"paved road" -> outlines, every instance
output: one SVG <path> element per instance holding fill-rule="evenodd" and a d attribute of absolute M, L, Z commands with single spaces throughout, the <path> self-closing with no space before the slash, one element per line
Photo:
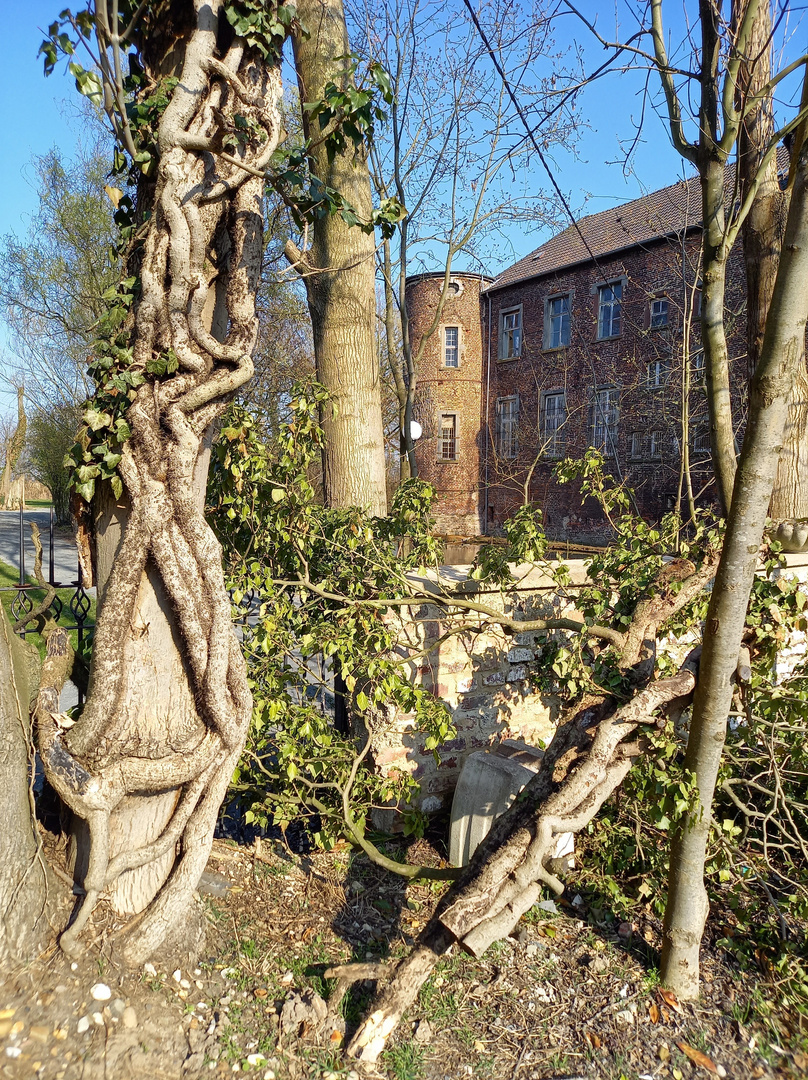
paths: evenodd
<path fill-rule="evenodd" d="M 59 528 L 54 531 L 54 580 L 68 586 L 77 580 L 78 566 L 77 555 L 72 532 L 70 528 Z M 49 575 L 49 510 L 27 510 L 24 514 L 25 556 L 25 572 L 33 575 L 34 552 L 29 523 L 34 522 L 39 526 L 43 549 L 43 572 L 46 579 Z M 0 511 L 0 560 L 18 570 L 20 546 L 20 516 L 18 511 Z"/>

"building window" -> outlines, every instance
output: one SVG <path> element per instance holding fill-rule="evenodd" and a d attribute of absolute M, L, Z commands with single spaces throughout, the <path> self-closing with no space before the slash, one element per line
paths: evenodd
<path fill-rule="evenodd" d="M 518 427 L 519 405 L 518 395 L 497 399 L 498 454 L 503 458 L 513 459 L 518 455 Z"/>
<path fill-rule="evenodd" d="M 642 447 L 643 437 L 641 432 L 633 432 L 631 435 L 630 450 L 630 457 L 635 460 L 638 460 L 642 458 Z"/>
<path fill-rule="evenodd" d="M 700 319 L 701 315 L 702 292 L 700 287 L 693 292 L 692 307 L 692 317 L 695 319 Z"/>
<path fill-rule="evenodd" d="M 705 359 L 703 350 L 701 349 L 692 354 L 691 363 L 691 380 L 694 385 L 703 385 L 705 381 Z"/>
<path fill-rule="evenodd" d="M 555 349 L 565 347 L 570 344 L 571 336 L 571 313 L 570 294 L 549 298 L 546 303 L 545 316 L 545 349 Z"/>
<path fill-rule="evenodd" d="M 670 376 L 671 364 L 669 359 L 665 358 L 659 358 L 648 363 L 647 368 L 647 384 L 649 388 L 657 389 L 667 386 Z"/>
<path fill-rule="evenodd" d="M 691 436 L 691 452 L 693 456 L 700 457 L 709 457 L 711 453 L 710 442 L 709 429 L 706 424 L 698 424 L 694 429 Z"/>
<path fill-rule="evenodd" d="M 649 457 L 655 460 L 661 458 L 662 452 L 663 437 L 661 432 L 657 430 L 652 430 L 649 437 Z"/>
<path fill-rule="evenodd" d="M 457 415 L 453 413 L 441 413 L 439 420 L 438 459 L 444 461 L 455 461 L 457 457 Z"/>
<path fill-rule="evenodd" d="M 519 357 L 521 353 L 522 329 L 522 315 L 521 308 L 503 312 L 500 317 L 500 340 L 499 359 L 509 359 Z"/>
<path fill-rule="evenodd" d="M 618 281 L 599 287 L 598 292 L 599 301 L 598 314 L 598 338 L 607 338 L 619 336 L 621 331 L 622 282 Z"/>
<path fill-rule="evenodd" d="M 449 368 L 459 368 L 459 327 L 455 326 L 446 326 L 444 329 L 444 367 Z"/>
<path fill-rule="evenodd" d="M 618 403 L 619 391 L 615 388 L 605 388 L 595 391 L 592 402 L 590 428 L 592 435 L 591 445 L 605 454 L 614 454 L 616 449 L 618 414 Z"/>
<path fill-rule="evenodd" d="M 654 330 L 664 328 L 668 326 L 669 316 L 669 303 L 667 299 L 661 298 L 651 300 L 650 309 L 650 329 Z"/>
<path fill-rule="evenodd" d="M 543 395 L 541 423 L 542 437 L 542 449 L 547 456 L 559 457 L 565 453 L 565 435 L 563 429 L 566 419 L 566 411 L 565 394 L 561 392 L 550 392 Z"/>

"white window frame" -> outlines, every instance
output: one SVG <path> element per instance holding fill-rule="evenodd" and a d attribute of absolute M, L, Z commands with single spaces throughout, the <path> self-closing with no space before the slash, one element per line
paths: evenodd
<path fill-rule="evenodd" d="M 510 395 L 498 398 L 496 402 L 497 430 L 497 450 L 500 457 L 506 459 L 515 459 L 518 454 L 519 395 Z"/>
<path fill-rule="evenodd" d="M 654 330 L 659 330 L 668 328 L 669 324 L 669 301 L 667 297 L 656 297 L 651 299 L 650 303 L 649 322 L 649 329 Z"/>
<path fill-rule="evenodd" d="M 696 423 L 693 428 L 691 434 L 691 455 L 705 456 L 710 457 L 711 453 L 710 436 L 709 427 L 707 423 Z"/>
<path fill-rule="evenodd" d="M 690 361 L 691 369 L 691 385 L 700 386 L 704 385 L 706 378 L 705 356 L 703 348 L 698 348 L 691 353 Z"/>
<path fill-rule="evenodd" d="M 622 336 L 622 314 L 624 279 L 620 278 L 598 286 L 598 308 L 597 337 L 599 341 Z M 607 298 L 607 293 L 611 295 Z"/>
<path fill-rule="evenodd" d="M 651 460 L 658 460 L 662 458 L 663 434 L 659 429 L 654 429 L 649 433 L 648 450 L 648 455 Z"/>
<path fill-rule="evenodd" d="M 619 388 L 614 386 L 599 387 L 593 391 L 591 403 L 591 416 L 590 427 L 591 441 L 590 445 L 607 456 L 616 454 L 619 419 Z"/>
<path fill-rule="evenodd" d="M 437 460 L 444 462 L 456 462 L 458 458 L 459 428 L 457 412 L 449 410 L 441 410 L 438 414 L 437 435 Z M 452 426 L 444 426 L 444 418 L 452 418 Z"/>
<path fill-rule="evenodd" d="M 443 367 L 449 369 L 459 369 L 460 365 L 461 351 L 461 329 L 459 325 L 455 324 L 447 325 L 442 328 L 442 339 Z M 455 337 L 455 341 L 452 347 L 449 343 L 449 335 L 453 330 Z M 450 362 L 450 349 L 453 353 L 453 362 Z"/>
<path fill-rule="evenodd" d="M 548 296 L 545 302 L 544 331 L 544 348 L 548 350 L 566 348 L 571 344 L 571 328 L 572 296 L 570 292 Z M 553 312 L 553 305 L 566 302 L 566 308 L 557 312 Z"/>
<path fill-rule="evenodd" d="M 502 310 L 499 317 L 499 360 L 507 360 L 519 358 L 522 352 L 523 330 L 522 316 L 523 310 L 521 305 Z"/>
<path fill-rule="evenodd" d="M 567 419 L 566 402 L 566 393 L 562 390 L 553 390 L 543 393 L 541 404 L 541 427 L 542 447 L 544 454 L 550 457 L 562 457 L 565 451 L 565 436 L 564 427 Z M 553 409 L 549 407 L 548 402 L 553 402 Z"/>
<path fill-rule="evenodd" d="M 630 444 L 630 450 L 629 455 L 632 460 L 641 460 L 643 455 L 643 437 L 642 433 L 638 431 L 634 431 L 631 435 Z"/>
<path fill-rule="evenodd" d="M 671 361 L 669 357 L 658 357 L 648 362 L 646 372 L 646 378 L 647 386 L 651 389 L 660 389 L 667 386 L 670 379 L 671 371 Z"/>

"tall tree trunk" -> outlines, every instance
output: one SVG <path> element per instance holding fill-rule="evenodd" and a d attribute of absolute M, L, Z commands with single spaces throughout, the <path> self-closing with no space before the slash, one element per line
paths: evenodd
<path fill-rule="evenodd" d="M 288 243 L 287 255 L 304 278 L 312 321 L 317 379 L 333 394 L 322 418 L 326 441 L 323 456 L 325 497 L 329 507 L 362 506 L 377 515 L 386 515 L 386 466 L 382 417 L 380 374 L 376 348 L 375 247 L 373 234 L 348 225 L 339 214 L 327 214 L 315 221 L 311 248 L 304 254 Z M 342 87 L 350 82 L 350 47 L 341 0 L 297 0 L 297 14 L 307 33 L 294 35 L 294 56 L 303 103 L 321 100 L 328 82 Z M 310 165 L 313 177 L 344 197 L 364 223 L 371 221 L 372 207 L 369 173 L 364 153 L 352 149 L 329 157 L 325 144 L 312 148 Z M 311 125 L 307 112 L 303 111 L 304 134 L 319 140 L 319 124 Z"/>
<path fill-rule="evenodd" d="M 701 168 L 704 230 L 702 277 L 701 333 L 705 359 L 705 378 L 709 412 L 712 461 L 722 513 L 727 515 L 731 499 L 736 467 L 729 371 L 729 356 L 724 319 L 724 307 L 726 284 L 726 258 L 724 234 L 724 163 L 712 157 Z"/>
<path fill-rule="evenodd" d="M 762 162 L 774 136 L 775 128 L 771 92 L 744 116 L 739 133 L 739 176 L 742 201 L 754 183 L 758 185 L 754 200 L 742 227 L 742 235 L 746 277 L 748 370 L 750 380 L 758 363 L 781 250 L 782 236 L 789 198 L 779 187 L 776 162 L 774 158 L 763 168 Z M 808 374 L 804 351 L 789 399 L 789 409 L 769 513 L 776 520 L 808 517 Z M 739 78 L 739 106 L 743 107 L 748 99 L 760 93 L 771 77 L 771 10 L 769 2 L 761 2 L 756 13 Z M 734 13 L 734 22 L 740 23 L 747 0 L 742 0 Z"/>
<path fill-rule="evenodd" d="M 789 398 L 788 412 L 783 439 L 783 445 L 779 458 L 769 511 L 769 516 L 776 521 L 808 517 L 808 374 L 804 347 Z"/>
<path fill-rule="evenodd" d="M 117 549 L 113 561 L 105 550 L 99 562 L 103 599 L 97 625 L 88 700 L 77 724 L 64 735 L 47 710 L 38 710 L 38 744 L 48 778 L 64 802 L 87 823 L 89 839 L 83 907 L 60 941 L 68 953 L 81 949 L 79 937 L 99 896 L 110 895 L 121 914 L 140 914 L 126 923 L 115 942 L 125 962 L 140 962 L 193 920 L 193 893 L 208 857 L 217 813 L 242 747 L 252 709 L 244 663 L 232 626 L 219 545 L 203 516 L 208 432 L 231 398 L 253 373 L 251 353 L 256 338 L 255 293 L 261 265 L 263 172 L 279 139 L 281 85 L 278 64 L 219 23 L 223 0 L 194 0 L 194 28 L 186 40 L 180 81 L 159 123 L 157 184 L 143 244 L 140 293 L 131 336 L 133 367 L 148 374 L 126 416 L 131 430 L 118 467 L 124 483 L 123 513 L 113 506 L 106 522 L 107 543 Z M 208 330 L 214 292 L 227 303 L 227 333 L 222 343 Z M 238 116 L 255 135 L 234 147 L 224 134 L 235 129 Z M 155 360 L 175 357 L 177 373 L 155 374 Z"/>
<path fill-rule="evenodd" d="M 683 998 L 695 998 L 699 991 L 699 948 L 709 907 L 703 881 L 705 856 L 712 820 L 712 801 L 726 734 L 726 728 L 743 629 L 787 416 L 789 395 L 803 352 L 808 302 L 808 155 L 808 144 L 800 154 L 783 247 L 764 336 L 760 359 L 750 389 L 749 417 L 733 493 L 725 540 L 705 623 L 702 656 L 684 767 L 696 776 L 699 803 L 694 812 L 687 814 L 672 843 L 668 898 L 663 929 L 662 980 Z"/>

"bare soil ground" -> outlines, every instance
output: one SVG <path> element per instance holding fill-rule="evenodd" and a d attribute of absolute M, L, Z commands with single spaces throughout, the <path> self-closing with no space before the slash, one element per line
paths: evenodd
<path fill-rule="evenodd" d="M 266 1080 L 328 1079 L 356 1075 L 341 1053 L 345 1029 L 354 1027 L 371 995 L 372 984 L 358 984 L 324 1019 L 319 1001 L 298 996 L 307 990 L 329 996 L 323 972 L 331 963 L 401 956 L 407 951 L 445 886 L 427 883 L 404 884 L 347 850 L 301 857 L 266 842 L 257 849 L 216 840 L 205 883 L 204 902 L 210 922 L 207 954 L 202 960 L 152 964 L 135 973 L 115 967 L 104 945 L 112 915 L 99 909 L 94 939 L 81 962 L 72 964 L 56 949 L 32 966 L 7 975 L 0 987 L 0 1075 L 11 1078 L 36 1076 L 46 1080 L 173 1080 L 247 1072 Z M 658 989 L 653 965 L 660 927 L 652 920 L 638 926 L 593 923 L 582 908 L 552 913 L 537 907 L 522 921 L 515 936 L 493 947 L 480 962 L 456 952 L 440 963 L 379 1064 L 377 1074 L 390 1080 L 453 1080 L 464 1077 L 518 1080 L 663 1080 L 715 1075 L 739 1079 L 808 1076 L 808 1058 L 754 1021 L 752 1005 L 766 993 L 765 984 L 740 972 L 708 941 L 704 950 L 704 994 L 696 1005 L 681 1005 Z M 410 860 L 439 862 L 438 853 L 422 840 L 409 851 Z"/>

